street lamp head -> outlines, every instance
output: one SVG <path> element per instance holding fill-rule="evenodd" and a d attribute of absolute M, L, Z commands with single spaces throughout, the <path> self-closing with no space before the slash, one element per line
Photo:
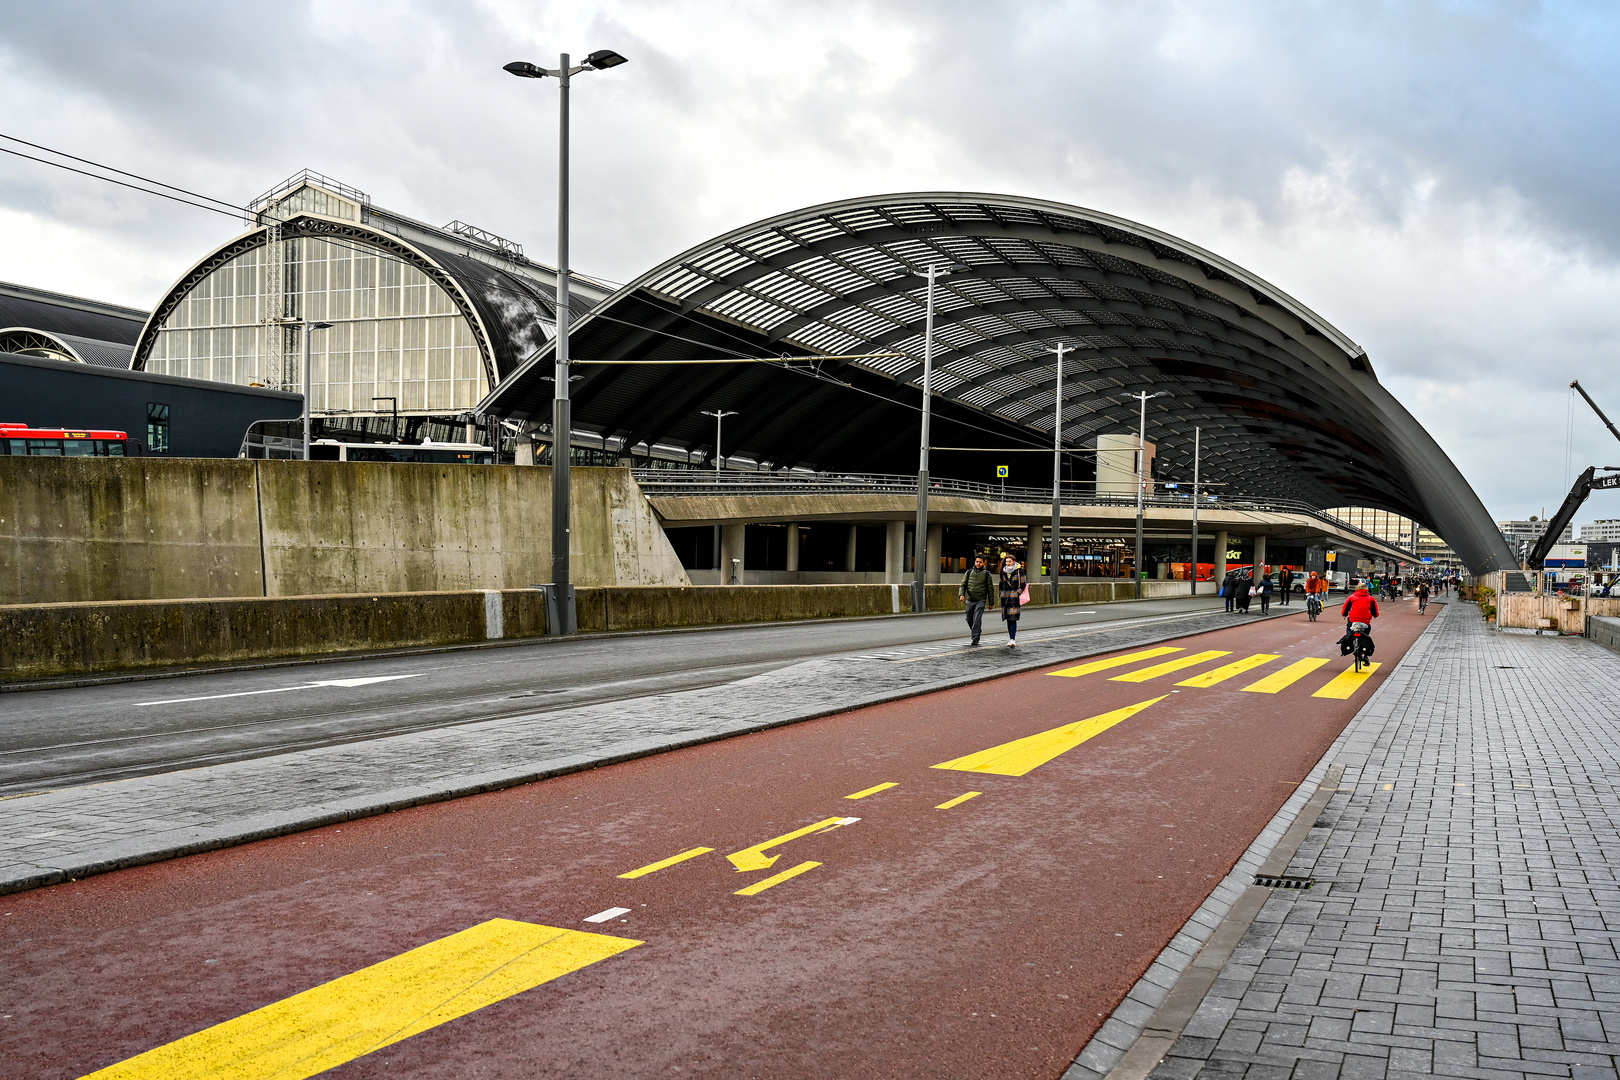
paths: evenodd
<path fill-rule="evenodd" d="M 618 66 L 628 62 L 627 58 L 612 50 L 598 50 L 588 55 L 583 62 L 585 66 L 592 69 L 601 70 Z"/>
<path fill-rule="evenodd" d="M 536 79 L 545 77 L 546 72 L 538 66 L 529 62 L 518 61 L 506 64 L 502 69 L 516 76 Z"/>
<path fill-rule="evenodd" d="M 313 322 L 306 325 L 311 329 L 327 329 L 331 328 L 335 325 L 330 322 Z"/>

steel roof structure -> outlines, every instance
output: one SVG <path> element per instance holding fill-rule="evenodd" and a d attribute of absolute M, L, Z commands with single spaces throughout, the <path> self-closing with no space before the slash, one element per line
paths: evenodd
<path fill-rule="evenodd" d="M 660 442 L 712 453 L 715 431 L 701 409 L 737 410 L 722 448 L 778 467 L 894 472 L 914 467 L 922 373 L 925 275 L 930 264 L 966 267 L 936 284 L 935 444 L 1034 448 L 1052 446 L 1056 373 L 1050 347 L 1066 345 L 1062 442 L 1078 452 L 1099 434 L 1136 431 L 1136 392 L 1163 393 L 1148 405 L 1147 438 L 1158 445 L 1158 471 L 1190 476 L 1194 427 L 1202 429 L 1202 476 L 1243 495 L 1298 500 L 1320 507 L 1366 504 L 1411 516 L 1443 536 L 1477 572 L 1515 566 L 1483 505 L 1444 452 L 1378 381 L 1363 349 L 1296 299 L 1223 258 L 1157 230 L 1097 211 L 1016 196 L 939 192 L 852 199 L 783 214 L 706 241 L 647 272 L 580 317 L 570 338 L 580 377 L 573 390 L 575 426 L 634 444 Z M 549 343 L 505 377 L 478 410 L 543 423 L 550 415 L 552 348 Z M 753 357 L 754 363 L 684 366 L 723 357 Z M 836 357 L 795 366 L 790 357 Z"/>

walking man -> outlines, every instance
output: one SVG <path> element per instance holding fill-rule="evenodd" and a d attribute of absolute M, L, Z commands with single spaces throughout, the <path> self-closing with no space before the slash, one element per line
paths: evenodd
<path fill-rule="evenodd" d="M 1222 593 L 1225 599 L 1225 612 L 1232 613 L 1235 609 L 1235 597 L 1237 574 L 1229 569 L 1224 578 L 1222 584 Z"/>
<path fill-rule="evenodd" d="M 1264 615 L 1268 613 L 1270 601 L 1273 594 L 1273 583 L 1270 575 L 1263 575 L 1260 580 L 1258 589 L 1260 597 L 1261 614 Z"/>
<path fill-rule="evenodd" d="M 970 646 L 979 646 L 983 617 L 991 591 L 991 576 L 987 570 L 985 556 L 981 554 L 975 557 L 974 566 L 965 573 L 959 592 L 959 598 L 965 601 L 967 622 L 971 632 Z"/>
<path fill-rule="evenodd" d="M 1293 577 L 1292 573 L 1285 565 L 1279 568 L 1278 581 L 1280 594 L 1279 603 L 1287 606 L 1291 601 L 1291 585 Z"/>

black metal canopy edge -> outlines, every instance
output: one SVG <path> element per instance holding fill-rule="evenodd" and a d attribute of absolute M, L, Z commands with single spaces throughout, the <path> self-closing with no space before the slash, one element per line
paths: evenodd
<path fill-rule="evenodd" d="M 1366 505 L 1402 513 L 1438 531 L 1476 568 L 1511 558 L 1480 502 L 1444 453 L 1377 381 L 1361 347 L 1292 297 L 1214 254 L 1145 226 L 1074 206 L 1002 195 L 918 193 L 841 201 L 785 214 L 732 231 L 668 260 L 627 284 L 579 321 L 571 337 L 574 357 L 617 362 L 589 369 L 573 390 L 575 425 L 634 444 L 658 442 L 708 450 L 714 434 L 701 409 L 734 409 L 724 448 L 776 466 L 908 472 L 915 460 L 924 270 L 928 263 L 964 263 L 967 271 L 942 282 L 936 312 L 936 443 L 959 442 L 970 429 L 1020 447 L 1051 440 L 1054 401 L 1051 345 L 1066 343 L 1063 441 L 1072 446 L 1103 432 L 1135 431 L 1137 406 L 1126 394 L 1167 392 L 1150 404 L 1148 438 L 1158 444 L 1162 468 L 1190 475 L 1192 429 L 1202 428 L 1204 475 L 1252 495 L 1297 499 L 1317 506 Z M 536 421 L 549 413 L 549 344 L 521 363 L 480 405 L 478 411 Z M 715 350 L 757 358 L 876 351 L 905 353 L 894 361 L 830 362 L 812 375 L 763 364 L 691 369 L 669 363 Z M 934 471 L 952 476 L 948 457 Z"/>

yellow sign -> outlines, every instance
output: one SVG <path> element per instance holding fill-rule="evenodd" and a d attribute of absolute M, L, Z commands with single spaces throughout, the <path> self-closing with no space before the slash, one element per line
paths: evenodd
<path fill-rule="evenodd" d="M 996 470 L 996 474 L 998 478 L 1004 479 L 1009 476 L 1009 467 L 1005 465 L 999 465 Z"/>
<path fill-rule="evenodd" d="M 1336 562 L 1337 556 L 1336 552 L 1332 551 L 1327 551 L 1325 557 L 1327 562 L 1332 563 Z"/>

